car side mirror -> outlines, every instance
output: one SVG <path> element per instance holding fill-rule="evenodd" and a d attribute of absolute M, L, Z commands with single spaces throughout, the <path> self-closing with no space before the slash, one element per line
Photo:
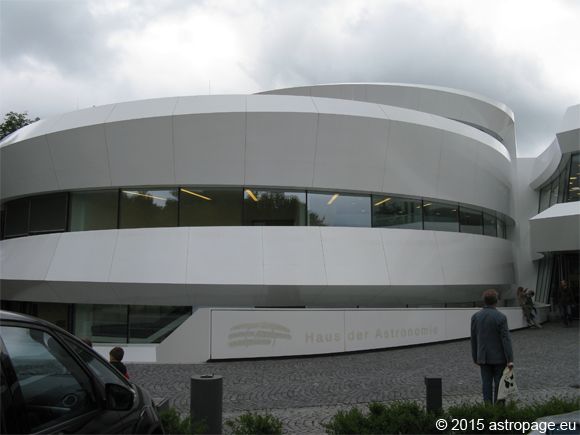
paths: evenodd
<path fill-rule="evenodd" d="M 117 410 L 119 411 L 128 410 L 132 408 L 134 401 L 135 395 L 134 391 L 127 387 L 122 385 L 111 383 L 107 383 L 105 386 L 106 404 L 106 408 L 110 410 Z"/>

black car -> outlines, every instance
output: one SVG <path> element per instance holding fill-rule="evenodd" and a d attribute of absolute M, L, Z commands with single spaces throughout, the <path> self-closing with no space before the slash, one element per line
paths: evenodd
<path fill-rule="evenodd" d="M 147 392 L 126 379 L 104 359 L 76 337 L 47 322 L 31 317 L 0 310 L 1 390 L 0 405 L 1 411 L 0 428 L 2 433 L 163 433 L 162 426 L 151 398 Z"/>

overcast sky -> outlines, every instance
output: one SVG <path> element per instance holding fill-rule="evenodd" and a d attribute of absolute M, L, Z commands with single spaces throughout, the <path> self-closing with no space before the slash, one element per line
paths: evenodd
<path fill-rule="evenodd" d="M 452 87 L 469 90 L 503 102 L 515 110 L 519 155 L 535 155 L 550 143 L 567 107 L 580 102 L 580 0 L 196 0 L 0 0 L 0 112 L 27 110 L 30 116 L 43 118 L 84 107 L 145 98 L 197 94 L 252 93 L 273 88 L 336 82 L 406 82 Z"/>

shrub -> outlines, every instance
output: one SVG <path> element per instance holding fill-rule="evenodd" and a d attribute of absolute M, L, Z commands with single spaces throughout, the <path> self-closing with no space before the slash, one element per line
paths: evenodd
<path fill-rule="evenodd" d="M 247 413 L 241 415 L 233 420 L 227 420 L 226 424 L 231 430 L 233 434 L 238 435 L 265 434 L 282 434 L 282 422 L 277 418 L 269 414 L 261 415 L 254 413 L 247 412 Z"/>
<path fill-rule="evenodd" d="M 195 421 L 192 423 L 190 417 L 182 418 L 179 413 L 175 408 L 171 407 L 160 412 L 159 414 L 165 434 L 202 434 L 207 432 L 207 426 L 204 421 Z"/>
<path fill-rule="evenodd" d="M 365 416 L 359 409 L 355 408 L 348 411 L 340 411 L 324 426 L 328 433 L 333 434 L 351 434 L 355 433 L 368 434 L 403 433 L 442 433 L 434 428 L 435 415 L 428 413 L 420 406 L 414 402 L 392 402 L 388 404 L 372 403 L 368 405 L 369 413 Z"/>
<path fill-rule="evenodd" d="M 532 422 L 541 417 L 566 413 L 580 409 L 580 399 L 553 398 L 546 402 L 527 405 L 518 405 L 514 403 L 496 405 L 477 403 L 469 403 L 451 407 L 445 412 L 440 415 L 428 413 L 421 406 L 414 402 L 393 402 L 388 404 L 370 403 L 366 414 L 356 408 L 345 411 L 340 411 L 324 426 L 328 434 L 413 434 L 422 433 L 433 434 L 452 433 L 456 434 L 467 433 L 490 433 L 490 422 Z M 448 424 L 447 430 L 441 431 L 436 429 L 435 423 L 438 418 L 444 418 Z M 476 422 L 481 419 L 479 432 L 477 426 L 469 424 L 462 429 L 453 419 L 459 421 Z M 513 429 L 504 431 L 494 430 L 493 434 L 518 433 Z"/>
<path fill-rule="evenodd" d="M 457 419 L 483 419 L 485 429 L 479 430 L 469 427 L 464 430 L 457 430 L 453 433 L 489 433 L 490 422 L 500 422 L 504 421 L 513 422 L 532 422 L 539 418 L 547 416 L 567 413 L 580 409 L 580 399 L 565 399 L 556 397 L 542 403 L 536 403 L 525 405 L 518 405 L 513 402 L 509 402 L 503 405 L 479 404 L 467 404 L 451 407 L 447 410 L 447 421 L 450 422 L 452 418 Z M 501 434 L 522 433 L 508 430 L 500 431 L 495 429 L 494 434 Z"/>

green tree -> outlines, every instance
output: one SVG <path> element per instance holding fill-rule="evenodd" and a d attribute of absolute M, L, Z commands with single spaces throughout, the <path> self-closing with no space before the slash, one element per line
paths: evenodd
<path fill-rule="evenodd" d="M 5 115 L 1 125 L 0 134 L 0 140 L 2 139 L 11 133 L 21 128 L 34 122 L 39 120 L 39 118 L 32 119 L 28 118 L 27 112 L 19 113 L 11 111 Z"/>

